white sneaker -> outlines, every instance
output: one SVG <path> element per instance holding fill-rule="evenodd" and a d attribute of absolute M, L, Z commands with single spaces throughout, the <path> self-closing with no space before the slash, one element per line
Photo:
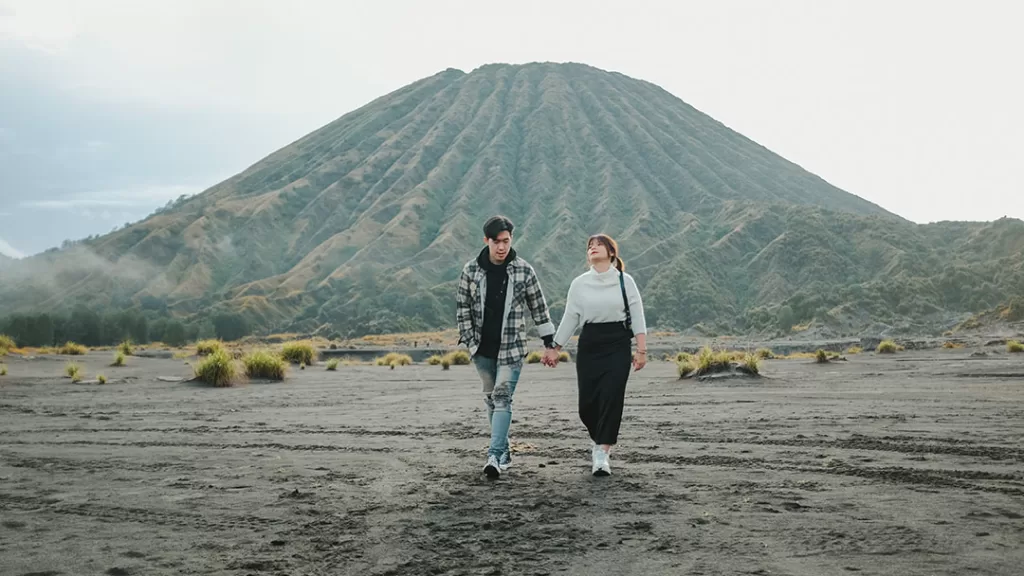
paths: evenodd
<path fill-rule="evenodd" d="M 593 454 L 592 475 L 601 477 L 608 476 L 611 474 L 609 454 L 596 445 Z"/>
<path fill-rule="evenodd" d="M 488 478 L 495 479 L 501 476 L 501 467 L 496 456 L 492 455 L 488 457 L 487 463 L 484 468 L 484 473 Z"/>

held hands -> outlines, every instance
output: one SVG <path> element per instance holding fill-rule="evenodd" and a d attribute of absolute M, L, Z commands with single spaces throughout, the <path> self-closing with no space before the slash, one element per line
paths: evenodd
<path fill-rule="evenodd" d="M 542 362 L 545 365 L 553 368 L 558 366 L 559 360 L 559 351 L 555 348 L 548 348 L 544 353 L 543 357 Z"/>

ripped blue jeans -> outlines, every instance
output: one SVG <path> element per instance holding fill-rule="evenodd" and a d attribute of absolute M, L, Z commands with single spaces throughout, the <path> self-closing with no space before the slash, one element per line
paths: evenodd
<path fill-rule="evenodd" d="M 502 455 L 509 451 L 509 429 L 511 424 L 513 397 L 523 364 L 511 365 L 498 365 L 496 359 L 474 356 L 474 364 L 482 381 L 482 389 L 488 410 L 488 419 L 491 430 L 491 439 L 487 456 L 494 456 L 500 459 Z"/>

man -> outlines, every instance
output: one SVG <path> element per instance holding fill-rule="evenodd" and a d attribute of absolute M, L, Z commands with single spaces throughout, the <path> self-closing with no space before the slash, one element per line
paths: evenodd
<path fill-rule="evenodd" d="M 483 226 L 485 246 L 478 256 L 464 265 L 459 282 L 457 297 L 457 321 L 460 334 L 459 343 L 468 346 L 482 383 L 491 431 L 491 439 L 484 472 L 490 478 L 496 478 L 512 464 L 508 435 L 512 416 L 512 399 L 527 351 L 525 337 L 525 321 L 528 310 L 546 347 L 553 346 L 554 328 L 535 270 L 511 248 L 514 224 L 504 216 L 493 216 Z"/>

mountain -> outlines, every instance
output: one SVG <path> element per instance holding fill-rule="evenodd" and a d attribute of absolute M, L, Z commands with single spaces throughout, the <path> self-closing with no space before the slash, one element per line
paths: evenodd
<path fill-rule="evenodd" d="M 619 239 L 628 266 L 643 290 L 652 326 L 723 331 L 763 331 L 810 323 L 840 332 L 874 329 L 880 323 L 924 330 L 948 325 L 1024 291 L 1024 222 L 914 224 L 838 188 L 737 133 L 653 84 L 583 65 L 540 63 L 520 66 L 488 65 L 468 73 L 449 69 L 385 95 L 264 158 L 241 173 L 196 196 L 175 202 L 137 224 L 19 262 L 0 282 L 0 314 L 81 307 L 102 311 L 140 309 L 151 315 L 170 314 L 194 323 L 224 312 L 240 316 L 257 331 L 318 331 L 350 334 L 449 327 L 454 324 L 454 287 L 461 265 L 482 247 L 481 224 L 491 214 L 503 213 L 517 224 L 515 248 L 535 266 L 557 317 L 570 279 L 584 268 L 584 243 L 589 234 L 604 230 Z"/>

